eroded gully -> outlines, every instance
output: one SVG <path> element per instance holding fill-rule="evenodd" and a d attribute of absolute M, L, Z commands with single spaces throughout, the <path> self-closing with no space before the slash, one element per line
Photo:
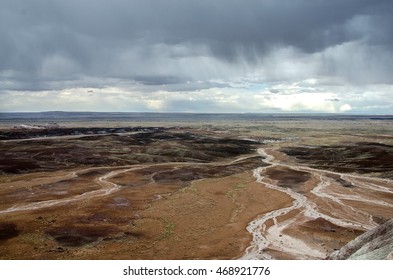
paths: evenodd
<path fill-rule="evenodd" d="M 269 212 L 257 218 L 248 225 L 247 230 L 252 234 L 253 238 L 251 244 L 246 250 L 241 259 L 270 259 L 274 258 L 267 252 L 268 248 L 292 255 L 302 259 L 321 259 L 326 257 L 325 253 L 307 244 L 302 240 L 284 233 L 284 230 L 296 222 L 322 218 L 338 226 L 368 230 L 378 225 L 373 220 L 371 215 L 365 212 L 347 205 L 343 200 L 355 200 L 387 207 L 393 207 L 392 204 L 375 199 L 365 198 L 358 195 L 338 194 L 332 194 L 327 192 L 327 187 L 331 184 L 332 178 L 327 177 L 326 174 L 337 175 L 362 188 L 381 192 L 392 193 L 392 190 L 384 186 L 378 185 L 374 182 L 392 183 L 388 180 L 359 175 L 345 174 L 335 172 L 315 169 L 310 167 L 281 163 L 275 160 L 274 156 L 268 152 L 262 148 L 257 151 L 265 159 L 262 161 L 269 165 L 257 168 L 252 172 L 257 182 L 262 184 L 266 187 L 272 189 L 282 192 L 290 196 L 294 200 L 291 206 Z M 277 166 L 285 167 L 293 170 L 310 173 L 314 178 L 318 178 L 318 183 L 310 192 L 316 196 L 330 201 L 330 203 L 337 204 L 346 212 L 351 214 L 347 215 L 345 219 L 339 217 L 333 213 L 322 213 L 315 203 L 309 200 L 305 195 L 295 192 L 290 189 L 277 186 L 273 181 L 268 179 L 261 175 L 266 169 L 275 167 Z M 278 222 L 278 218 L 284 216 L 294 210 L 301 211 L 294 218 L 288 219 Z M 273 225 L 268 228 L 266 224 L 268 220 L 273 220 Z M 374 183 L 359 182 L 360 179 L 372 180 Z"/>

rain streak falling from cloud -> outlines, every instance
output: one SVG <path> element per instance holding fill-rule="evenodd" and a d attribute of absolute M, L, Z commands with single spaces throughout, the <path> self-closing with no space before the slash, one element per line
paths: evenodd
<path fill-rule="evenodd" d="M 59 1 L 0 0 L 0 111 L 84 110 L 97 111 L 239 112 L 268 112 L 393 113 L 392 83 L 393 53 L 393 2 L 389 0 L 343 0 L 321 1 L 261 0 L 237 1 L 233 0 L 197 1 L 169 0 Z"/>

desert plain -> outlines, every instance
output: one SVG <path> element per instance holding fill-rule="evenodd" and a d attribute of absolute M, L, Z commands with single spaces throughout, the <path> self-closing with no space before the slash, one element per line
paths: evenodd
<path fill-rule="evenodd" d="M 62 119 L 54 124 L 39 120 L 2 120 L 0 132 L 0 259 L 326 259 L 356 237 L 383 224 L 393 218 L 393 118 L 364 116 L 260 116 L 228 118 L 223 116 L 200 120 L 197 115 L 188 119 L 132 120 L 95 120 Z"/>

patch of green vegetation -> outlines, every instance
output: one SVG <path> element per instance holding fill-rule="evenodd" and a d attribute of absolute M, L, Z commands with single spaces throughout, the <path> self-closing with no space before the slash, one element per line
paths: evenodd
<path fill-rule="evenodd" d="M 26 233 L 21 235 L 20 234 L 20 238 L 22 242 L 26 242 L 27 243 L 37 245 L 42 245 L 48 240 L 44 235 L 37 233 Z"/>
<path fill-rule="evenodd" d="M 245 189 L 246 185 L 243 183 L 239 183 L 235 185 L 229 190 L 228 190 L 226 194 L 228 198 L 234 199 L 236 197 L 237 191 Z"/>
<path fill-rule="evenodd" d="M 195 185 L 191 185 L 189 189 L 191 191 L 195 193 L 199 192 L 198 191 L 198 190 Z"/>
<path fill-rule="evenodd" d="M 240 189 L 244 189 L 245 188 L 245 184 L 244 183 L 240 183 L 236 185 L 235 184 L 234 189 L 239 190 Z"/>
<path fill-rule="evenodd" d="M 1 176 L 0 177 L 0 183 L 5 183 L 10 181 L 10 179 L 9 178 L 4 176 L 5 177 Z"/>
<path fill-rule="evenodd" d="M 163 231 L 157 239 L 159 240 L 163 240 L 169 238 L 173 233 L 174 228 L 176 227 L 176 224 L 170 221 L 166 220 L 162 220 L 162 221 L 164 224 L 164 229 Z"/>
<path fill-rule="evenodd" d="M 198 193 L 198 190 L 194 183 L 194 181 L 192 181 L 190 185 L 191 186 L 189 186 L 185 188 L 181 189 L 181 192 L 188 191 L 195 192 L 193 193 Z"/>
<path fill-rule="evenodd" d="M 226 194 L 228 198 L 233 198 L 237 195 L 236 194 L 235 190 L 231 189 L 232 190 L 229 190 Z"/>

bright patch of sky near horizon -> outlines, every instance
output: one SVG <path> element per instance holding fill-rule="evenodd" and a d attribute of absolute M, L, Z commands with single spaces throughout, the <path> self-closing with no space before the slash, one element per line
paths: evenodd
<path fill-rule="evenodd" d="M 0 111 L 47 111 L 60 110 L 69 111 L 206 112 L 229 113 L 254 112 L 267 113 L 272 112 L 393 114 L 393 11 L 393 0 L 314 0 L 257 0 L 239 1 L 233 0 L 197 1 L 169 0 L 59 1 L 0 0 Z"/>

